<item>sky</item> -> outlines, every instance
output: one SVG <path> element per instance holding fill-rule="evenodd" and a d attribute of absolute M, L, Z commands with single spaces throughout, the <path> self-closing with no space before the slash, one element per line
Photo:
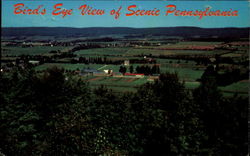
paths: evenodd
<path fill-rule="evenodd" d="M 186 26 L 191 26 L 209 28 L 234 27 L 250 27 L 249 9 L 250 5 L 248 1 L 175 1 L 163 1 L 159 0 L 155 1 L 143 1 L 135 0 L 125 1 L 117 0 L 109 1 L 105 0 L 93 1 L 76 0 L 72 1 L 64 0 L 2 0 L 2 27 L 80 27 L 78 28 L 87 27 L 133 27 L 137 28 L 152 27 L 163 27 Z M 182 17 L 171 14 L 166 16 L 165 14 L 167 10 L 166 5 L 175 5 L 177 10 L 187 11 L 204 10 L 208 7 L 213 11 L 219 10 L 223 11 L 238 10 L 238 16 L 232 17 L 219 17 L 213 16 L 200 18 L 192 16 L 190 17 L 186 16 Z M 46 8 L 46 15 L 32 15 L 14 14 L 14 4 L 23 3 L 27 8 L 36 9 L 39 5 L 43 5 L 42 9 Z M 155 8 L 160 10 L 160 16 L 125 16 L 126 13 L 130 13 L 126 8 L 131 5 L 137 5 L 137 8 L 132 10 L 152 10 Z M 101 9 L 105 10 L 105 14 L 101 16 L 97 15 L 93 16 L 89 15 L 81 15 L 80 12 L 79 7 L 85 4 L 96 9 Z M 72 15 L 67 15 L 63 18 L 62 15 L 52 15 L 54 5 L 62 2 L 63 6 L 60 8 L 73 9 Z M 115 19 L 114 15 L 110 15 L 110 11 L 114 9 L 116 10 L 121 7 L 120 15 L 118 19 Z"/>

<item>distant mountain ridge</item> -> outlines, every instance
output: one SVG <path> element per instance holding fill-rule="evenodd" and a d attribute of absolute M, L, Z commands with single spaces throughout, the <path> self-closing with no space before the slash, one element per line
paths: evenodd
<path fill-rule="evenodd" d="M 230 37 L 231 38 L 249 38 L 249 28 L 210 28 L 188 27 L 166 27 L 144 28 L 140 28 L 118 27 L 95 27 L 83 28 L 61 27 L 3 27 L 2 30 L 2 36 L 59 36 L 89 36 L 122 35 L 143 35 L 164 36 L 168 36 L 191 37 L 197 36 L 202 37 L 214 37 L 214 36 L 222 38 Z"/>

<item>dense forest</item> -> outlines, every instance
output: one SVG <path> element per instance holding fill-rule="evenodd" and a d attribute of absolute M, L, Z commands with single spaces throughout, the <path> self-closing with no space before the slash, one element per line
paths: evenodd
<path fill-rule="evenodd" d="M 177 74 L 173 73 L 160 74 L 159 80 L 140 86 L 135 93 L 115 93 L 111 90 L 103 86 L 96 89 L 91 89 L 88 84 L 84 82 L 78 77 L 65 74 L 63 70 L 56 68 L 52 68 L 42 73 L 37 73 L 32 70 L 28 70 L 16 69 L 9 73 L 2 72 L 0 76 L 0 153 L 7 155 L 125 155 L 154 155 L 158 156 L 169 155 L 232 155 L 243 156 L 247 155 L 247 118 L 248 98 L 241 97 L 237 95 L 230 97 L 224 97 L 217 87 L 217 82 L 213 72 L 209 71 L 205 72 L 201 79 L 201 85 L 196 89 L 191 91 L 184 88 L 184 83 L 179 80 Z"/>

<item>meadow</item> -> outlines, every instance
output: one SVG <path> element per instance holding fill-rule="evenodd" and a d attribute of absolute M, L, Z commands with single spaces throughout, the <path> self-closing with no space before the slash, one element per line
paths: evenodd
<path fill-rule="evenodd" d="M 44 55 L 49 54 L 50 51 L 55 51 L 60 50 L 61 52 L 65 52 L 72 47 L 56 46 L 52 46 L 54 47 L 48 46 L 42 46 L 26 47 L 18 47 L 10 46 L 12 47 L 7 46 L 3 46 L 1 49 L 2 53 L 3 56 L 7 56 L 5 55 L 12 56 L 29 55 Z"/>
<path fill-rule="evenodd" d="M 74 53 L 80 56 L 91 55 L 95 55 L 97 56 L 102 55 L 100 56 L 107 55 L 122 55 L 126 53 L 128 52 L 126 51 L 128 51 L 132 48 L 94 48 L 96 49 L 92 49 L 80 50 Z"/>
<path fill-rule="evenodd" d="M 55 66 L 59 68 L 65 69 L 66 70 L 70 70 L 74 71 L 75 70 L 80 70 L 86 68 L 86 69 L 88 68 L 93 69 L 97 69 L 103 66 L 104 65 L 98 64 L 77 64 L 61 63 L 46 63 L 44 64 L 43 64 L 39 66 L 35 67 L 35 70 L 39 71 L 48 69 L 49 68 L 55 67 Z"/>
<path fill-rule="evenodd" d="M 137 47 L 121 47 L 119 48 L 100 48 L 81 50 L 75 52 L 76 55 L 81 56 L 116 56 L 131 57 L 135 57 L 139 55 L 141 56 L 145 55 L 160 56 L 169 56 L 176 55 L 174 56 L 183 55 L 187 55 L 206 56 L 212 56 L 216 54 L 223 54 L 231 52 L 227 50 L 182 50 L 178 49 L 174 50 L 168 50 L 162 49 L 158 47 L 157 48 Z"/>
<path fill-rule="evenodd" d="M 241 95 L 248 96 L 249 90 L 250 89 L 249 86 L 249 80 L 244 80 L 237 82 L 227 86 L 223 87 L 219 87 L 219 89 L 220 89 L 224 92 L 230 94 L 237 93 Z"/>

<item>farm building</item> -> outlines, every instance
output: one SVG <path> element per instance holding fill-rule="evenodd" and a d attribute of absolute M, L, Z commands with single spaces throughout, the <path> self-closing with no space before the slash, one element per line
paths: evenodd
<path fill-rule="evenodd" d="M 40 61 L 32 60 L 30 60 L 29 63 L 35 65 L 39 65 Z"/>
<path fill-rule="evenodd" d="M 158 77 L 160 76 L 149 76 L 147 80 L 150 81 L 154 81 L 160 78 Z"/>
<path fill-rule="evenodd" d="M 129 66 L 130 65 L 130 61 L 129 60 L 125 60 L 124 63 L 125 66 Z"/>
<path fill-rule="evenodd" d="M 109 69 L 107 70 L 102 70 L 107 74 L 113 74 L 113 70 Z"/>
<path fill-rule="evenodd" d="M 132 77 L 143 78 L 144 76 L 144 74 L 132 73 L 126 73 L 125 72 L 124 77 Z"/>
<path fill-rule="evenodd" d="M 95 69 L 83 69 L 80 71 L 80 75 L 86 76 L 87 75 L 105 75 L 105 72 L 99 71 Z"/>

